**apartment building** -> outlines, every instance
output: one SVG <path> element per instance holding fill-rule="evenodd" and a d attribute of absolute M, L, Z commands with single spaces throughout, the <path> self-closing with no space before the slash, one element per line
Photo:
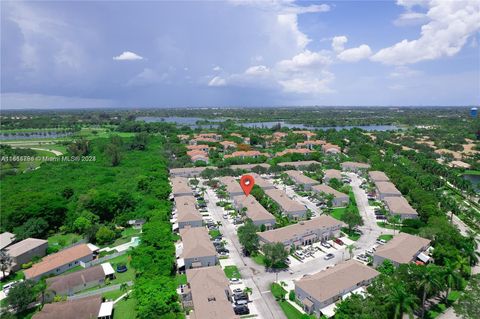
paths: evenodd
<path fill-rule="evenodd" d="M 265 190 L 265 194 L 269 197 L 275 202 L 279 205 L 283 213 L 293 219 L 305 219 L 307 211 L 306 207 L 301 204 L 300 203 L 289 198 L 287 194 L 282 190 L 275 188 Z"/>
<path fill-rule="evenodd" d="M 312 186 L 312 191 L 322 194 L 321 193 L 328 195 L 333 195 L 333 198 L 332 203 L 333 207 L 347 206 L 349 202 L 349 196 L 346 194 L 338 191 L 329 186 L 324 184 L 319 184 L 321 185 L 316 185 Z"/>

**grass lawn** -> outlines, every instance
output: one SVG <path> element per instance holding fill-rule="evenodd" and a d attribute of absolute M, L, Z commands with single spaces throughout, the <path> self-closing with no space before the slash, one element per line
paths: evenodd
<path fill-rule="evenodd" d="M 219 236 L 220 234 L 221 236 L 221 232 L 219 230 L 215 229 L 216 230 L 211 230 L 210 229 L 209 234 L 211 238 L 215 238 Z"/>
<path fill-rule="evenodd" d="M 480 175 L 480 170 L 466 170 L 461 174 L 464 175 Z"/>
<path fill-rule="evenodd" d="M 224 269 L 225 274 L 229 279 L 234 278 L 242 278 L 240 273 L 237 267 L 233 265 L 231 266 L 226 266 Z"/>
<path fill-rule="evenodd" d="M 377 225 L 383 228 L 392 229 L 394 229 L 393 225 L 389 224 L 385 222 L 377 222 Z M 397 228 L 400 227 L 399 225 Z"/>
<path fill-rule="evenodd" d="M 57 247 L 61 249 L 79 241 L 82 240 L 82 236 L 73 233 L 69 233 L 63 234 L 59 233 L 48 237 L 48 245 L 51 247 Z"/>
<path fill-rule="evenodd" d="M 387 234 L 383 234 L 385 235 L 381 235 L 380 234 L 379 239 L 382 239 L 388 242 L 390 240 L 393 238 L 393 235 Z"/>
<path fill-rule="evenodd" d="M 105 245 L 106 246 L 113 247 L 130 242 L 132 237 L 136 237 L 139 236 L 140 233 L 140 229 L 135 229 L 131 227 L 123 230 L 121 234 L 121 237 L 117 239 L 111 244 Z"/>
<path fill-rule="evenodd" d="M 342 220 L 341 219 L 346 210 L 346 207 L 339 207 L 341 208 L 336 208 L 332 209 L 330 216 L 338 220 Z"/>
<path fill-rule="evenodd" d="M 113 319 L 129 319 L 136 318 L 136 313 L 135 309 L 136 305 L 136 300 L 133 296 L 132 293 L 127 300 L 123 299 L 114 305 L 114 312 Z"/>
<path fill-rule="evenodd" d="M 125 255 L 119 256 L 108 261 L 109 262 L 110 262 L 115 272 L 116 279 L 112 280 L 111 282 L 112 284 L 116 284 L 134 280 L 135 276 L 135 271 L 131 265 L 130 263 L 131 259 L 129 255 L 127 254 L 123 254 Z M 126 264 L 128 269 L 126 272 L 122 273 L 117 273 L 116 270 L 116 266 L 119 264 Z"/>
<path fill-rule="evenodd" d="M 348 228 L 342 228 L 342 232 L 346 234 L 350 240 L 356 241 L 360 238 L 361 234 L 358 233 L 353 231 L 349 231 Z"/>
<path fill-rule="evenodd" d="M 113 291 L 109 291 L 102 294 L 102 298 L 103 296 L 106 299 L 115 301 L 113 300 L 115 300 L 126 292 L 122 291 L 123 290 L 115 290 Z M 130 287 L 129 289 L 131 289 Z"/>
<path fill-rule="evenodd" d="M 287 292 L 282 286 L 276 283 L 272 283 L 271 287 L 271 291 L 274 296 L 282 309 L 285 315 L 288 319 L 297 319 L 316 318 L 313 316 L 309 316 L 301 312 L 292 305 L 287 301 L 285 300 L 280 300 L 286 296 Z"/>
<path fill-rule="evenodd" d="M 252 255 L 251 258 L 253 261 L 259 265 L 265 266 L 263 265 L 265 265 L 264 256 L 261 254 L 255 254 L 257 255 Z"/>
<path fill-rule="evenodd" d="M 188 284 L 187 283 L 187 279 L 186 274 L 177 274 L 176 277 L 176 282 L 177 286 L 182 285 Z"/>

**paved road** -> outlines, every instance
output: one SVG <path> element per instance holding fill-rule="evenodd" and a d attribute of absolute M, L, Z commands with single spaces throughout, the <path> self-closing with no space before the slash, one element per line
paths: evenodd
<path fill-rule="evenodd" d="M 238 268 L 242 276 L 243 283 L 248 287 L 252 288 L 252 294 L 251 298 L 258 313 L 258 318 L 273 319 L 281 319 L 286 318 L 283 312 L 274 298 L 270 291 L 270 284 L 275 280 L 271 279 L 265 280 L 266 273 L 264 267 L 257 265 L 248 258 L 244 258 L 241 253 L 241 246 L 236 235 L 236 228 L 230 221 L 223 219 L 223 214 L 224 210 L 216 205 L 219 200 L 215 193 L 211 188 L 207 188 L 205 197 L 208 201 L 208 209 L 214 220 L 223 222 L 220 230 L 229 244 L 227 247 L 230 251 L 230 258 Z"/>
<path fill-rule="evenodd" d="M 115 284 L 117 285 L 112 285 L 106 286 L 102 288 L 82 293 L 71 296 L 68 297 L 67 300 L 74 300 L 83 298 L 91 296 L 100 294 L 111 291 L 118 290 L 120 289 L 121 284 Z M 125 283 L 129 286 L 133 286 L 133 281 L 129 281 Z"/>

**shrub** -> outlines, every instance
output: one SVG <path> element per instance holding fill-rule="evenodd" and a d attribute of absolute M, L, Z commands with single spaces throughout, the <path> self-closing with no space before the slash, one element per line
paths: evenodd
<path fill-rule="evenodd" d="M 23 269 L 27 269 L 32 267 L 33 263 L 32 261 L 21 265 L 22 270 Z"/>
<path fill-rule="evenodd" d="M 291 301 L 295 301 L 295 292 L 294 290 L 290 290 L 289 295 L 289 300 Z"/>

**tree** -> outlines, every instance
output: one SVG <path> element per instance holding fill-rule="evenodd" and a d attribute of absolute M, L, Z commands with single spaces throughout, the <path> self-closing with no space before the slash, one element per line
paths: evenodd
<path fill-rule="evenodd" d="M 105 150 L 105 152 L 110 159 L 112 166 L 117 166 L 120 164 L 121 158 L 120 147 L 117 145 L 113 143 L 109 143 L 111 144 L 108 144 Z"/>
<path fill-rule="evenodd" d="M 412 319 L 413 317 L 413 312 L 416 307 L 416 302 L 417 304 L 418 298 L 414 295 L 410 294 L 401 283 L 397 283 L 390 289 L 390 293 L 387 297 L 387 301 L 389 305 L 393 308 L 393 319 L 399 319 L 403 318 L 403 315 L 406 314 Z"/>
<path fill-rule="evenodd" d="M 453 307 L 456 314 L 463 318 L 468 319 L 475 319 L 480 318 L 480 275 L 476 275 L 471 277 L 469 284 L 464 291 L 460 296 L 457 302 Z"/>
<path fill-rule="evenodd" d="M 395 272 L 395 268 L 393 264 L 390 260 L 386 259 L 383 262 L 377 269 L 380 273 L 387 275 L 391 275 Z"/>
<path fill-rule="evenodd" d="M 294 290 L 290 290 L 289 293 L 289 300 L 291 301 L 295 301 L 295 292 Z"/>
<path fill-rule="evenodd" d="M 2 280 L 5 280 L 6 276 L 5 272 L 10 268 L 13 262 L 13 260 L 9 254 L 4 250 L 0 250 L 0 270 L 2 271 L 3 275 Z"/>
<path fill-rule="evenodd" d="M 265 266 L 268 268 L 281 268 L 285 267 L 284 261 L 288 256 L 288 252 L 282 243 L 276 242 L 278 243 L 268 243 L 263 245 L 262 250 L 264 254 Z"/>
<path fill-rule="evenodd" d="M 92 224 L 90 220 L 84 216 L 79 216 L 79 217 L 75 219 L 73 226 L 74 230 L 80 233 L 83 233 L 92 226 Z"/>
<path fill-rule="evenodd" d="M 244 225 L 239 227 L 237 232 L 240 244 L 241 244 L 246 252 L 250 254 L 254 253 L 258 251 L 259 243 L 259 239 L 257 233 L 258 229 L 253 223 L 251 219 L 247 218 L 245 221 Z"/>
<path fill-rule="evenodd" d="M 19 235 L 16 237 L 19 239 L 23 239 L 31 237 L 41 238 L 45 237 L 46 233 L 50 226 L 47 221 L 43 218 L 39 217 L 40 218 L 31 218 L 27 220 L 24 224 L 18 227 L 14 228 L 14 233 Z"/>
<path fill-rule="evenodd" d="M 429 294 L 440 289 L 442 285 L 440 278 L 440 273 L 438 267 L 434 265 L 430 265 L 426 267 L 422 266 L 416 268 L 420 270 L 419 280 L 417 282 L 418 287 L 420 287 L 422 291 L 422 302 L 421 306 L 422 306 L 421 318 L 424 318 L 425 310 L 425 304 L 428 293 Z"/>
<path fill-rule="evenodd" d="M 96 241 L 101 245 L 112 242 L 115 238 L 116 235 L 114 231 L 105 226 L 101 226 L 98 230 L 96 234 Z"/>
<path fill-rule="evenodd" d="M 36 296 L 34 288 L 34 283 L 30 280 L 26 280 L 19 283 L 10 289 L 7 298 L 7 303 L 18 312 L 21 312 L 27 309 L 28 305 L 34 301 L 35 301 Z"/>
<path fill-rule="evenodd" d="M 131 149 L 144 150 L 146 149 L 146 146 L 148 142 L 148 133 L 144 132 L 140 132 L 135 135 L 132 142 L 130 146 Z"/>
<path fill-rule="evenodd" d="M 395 235 L 395 231 L 397 228 L 396 226 L 400 224 L 401 224 L 401 219 L 399 215 L 393 215 L 388 218 L 388 222 L 393 225 L 394 233 Z"/>
<path fill-rule="evenodd" d="M 348 226 L 349 231 L 351 231 L 354 227 L 363 225 L 363 220 L 361 216 L 357 213 L 351 209 L 347 209 L 343 215 L 342 214 L 341 220 L 345 222 Z"/>
<path fill-rule="evenodd" d="M 251 295 L 253 292 L 252 288 L 249 287 L 245 287 L 243 291 L 244 293 L 248 295 L 249 294 Z"/>
<path fill-rule="evenodd" d="M 449 294 L 451 289 L 460 286 L 462 279 L 456 263 L 449 260 L 446 260 L 445 264 L 442 268 L 443 272 L 442 274 L 444 281 L 446 289 L 445 294 L 445 298 L 447 298 Z"/>
<path fill-rule="evenodd" d="M 84 156 L 89 154 L 90 150 L 90 143 L 87 139 L 82 138 L 75 141 L 67 147 L 69 151 L 72 155 L 77 156 Z"/>

